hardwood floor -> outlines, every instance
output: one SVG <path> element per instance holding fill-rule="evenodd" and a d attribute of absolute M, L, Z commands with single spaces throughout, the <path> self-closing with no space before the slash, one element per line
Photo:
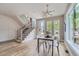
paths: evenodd
<path fill-rule="evenodd" d="M 42 50 L 41 53 L 38 54 L 37 51 L 36 47 L 37 47 L 36 43 L 37 45 L 37 41 L 35 40 L 25 40 L 25 41 L 21 43 L 13 42 L 9 42 L 0 44 L 0 56 L 39 56 L 37 55 L 41 56 L 42 54 Z M 60 49 L 60 56 L 67 56 L 70 55 L 66 53 L 64 49 L 65 49 L 64 44 L 62 42 L 60 45 L 59 51 Z M 58 55 L 55 47 L 54 48 L 54 56 L 57 56 Z"/>
<path fill-rule="evenodd" d="M 47 55 L 47 56 L 51 56 L 51 49 L 49 53 L 49 55 L 48 53 L 44 53 L 43 48 L 42 49 L 43 45 L 42 44 L 40 48 L 40 52 L 38 55 L 37 50 L 37 41 L 38 40 L 34 39 L 35 33 L 34 35 L 35 30 L 34 30 L 31 32 L 30 33 L 27 37 L 28 38 L 24 38 L 26 39 L 21 43 L 14 42 L 12 41 L 10 42 L 0 43 L 0 56 L 43 56 Z M 60 43 L 59 48 L 60 56 L 68 56 L 70 55 L 66 53 L 65 50 L 66 49 L 64 43 Z M 57 50 L 55 46 L 54 49 L 54 56 L 58 56 Z"/>

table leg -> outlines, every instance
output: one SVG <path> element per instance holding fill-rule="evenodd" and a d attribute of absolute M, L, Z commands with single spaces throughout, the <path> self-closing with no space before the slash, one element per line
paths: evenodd
<path fill-rule="evenodd" d="M 58 56 L 60 55 L 59 52 L 59 46 L 57 46 Z"/>
<path fill-rule="evenodd" d="M 53 55 L 53 40 L 52 42 L 52 57 Z"/>
<path fill-rule="evenodd" d="M 37 39 L 37 42 L 38 52 L 39 54 L 39 39 Z"/>

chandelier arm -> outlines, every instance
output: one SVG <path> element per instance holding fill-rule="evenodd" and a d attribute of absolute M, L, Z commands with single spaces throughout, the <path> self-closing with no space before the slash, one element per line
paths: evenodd
<path fill-rule="evenodd" d="M 41 12 L 43 13 L 43 15 L 47 17 L 48 16 L 52 16 L 53 13 L 52 12 L 56 11 L 54 10 L 50 10 L 49 12 L 49 5 L 47 3 L 46 7 L 46 11 Z"/>

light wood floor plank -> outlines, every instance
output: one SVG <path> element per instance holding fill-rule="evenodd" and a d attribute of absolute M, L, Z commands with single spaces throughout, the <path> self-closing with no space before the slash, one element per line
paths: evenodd
<path fill-rule="evenodd" d="M 31 40 L 29 41 L 25 41 L 21 43 L 12 42 L 8 42 L 6 43 L 0 44 L 0 56 L 38 56 L 39 55 L 40 56 L 41 55 L 42 57 L 43 53 L 42 49 L 40 55 L 37 53 L 37 48 L 36 50 L 37 45 L 37 41 L 35 40 Z M 61 43 L 59 48 L 60 52 L 60 56 L 67 56 L 69 55 L 65 52 L 64 48 L 65 49 L 64 45 L 62 44 Z M 56 48 L 54 46 L 54 56 L 58 56 Z"/>

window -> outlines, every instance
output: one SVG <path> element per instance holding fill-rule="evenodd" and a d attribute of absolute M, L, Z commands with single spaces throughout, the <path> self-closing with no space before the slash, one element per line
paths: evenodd
<path fill-rule="evenodd" d="M 59 34 L 60 30 L 60 21 L 61 20 L 58 19 L 54 20 L 54 35 L 60 37 L 59 35 L 61 34 Z M 59 39 L 60 39 L 60 38 L 59 37 Z"/>
<path fill-rule="evenodd" d="M 76 4 L 70 12 L 67 17 L 68 17 L 69 24 L 68 29 L 69 27 L 69 40 L 75 43 L 79 44 L 79 4 Z"/>
<path fill-rule="evenodd" d="M 36 19 L 32 19 L 32 27 L 35 28 L 36 26 Z"/>
<path fill-rule="evenodd" d="M 79 4 L 77 4 L 75 8 L 75 16 L 76 18 L 75 17 L 76 27 L 77 31 L 79 31 Z"/>
<path fill-rule="evenodd" d="M 38 28 L 38 34 L 44 34 L 45 30 L 45 20 L 40 20 L 37 22 Z"/>
<path fill-rule="evenodd" d="M 21 22 L 22 20 L 23 24 L 28 24 L 30 20 L 30 17 L 28 17 L 25 15 L 21 15 L 20 17 L 19 15 Z"/>
<path fill-rule="evenodd" d="M 75 29 L 74 36 L 75 34 L 74 42 L 78 44 L 79 44 L 79 4 L 77 4 L 74 9 L 74 19 L 75 25 L 74 23 L 75 27 Z"/>
<path fill-rule="evenodd" d="M 73 38 L 74 33 L 73 35 L 74 31 L 74 23 L 75 25 L 74 18 L 74 10 L 71 10 L 69 14 L 68 15 L 69 27 L 69 40 L 73 42 L 74 42 L 74 36 Z"/>
<path fill-rule="evenodd" d="M 53 21 L 47 21 L 47 31 L 52 32 L 52 24 L 53 26 L 52 22 Z"/>

